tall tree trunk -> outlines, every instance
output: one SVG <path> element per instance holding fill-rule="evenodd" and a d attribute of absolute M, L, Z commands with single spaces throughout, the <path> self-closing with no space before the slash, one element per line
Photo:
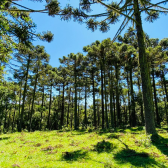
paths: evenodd
<path fill-rule="evenodd" d="M 8 133 L 9 129 L 11 122 L 11 112 L 12 108 L 10 106 L 8 117 L 8 121 L 7 130 Z"/>
<path fill-rule="evenodd" d="M 21 100 L 22 92 L 21 94 L 22 88 L 22 79 L 20 85 L 19 98 L 19 117 L 21 113 L 20 111 L 21 109 Z"/>
<path fill-rule="evenodd" d="M 167 125 L 168 127 L 168 118 L 167 105 L 166 97 L 164 97 L 165 107 L 165 111 L 166 117 Z"/>
<path fill-rule="evenodd" d="M 143 97 L 145 113 L 145 119 L 146 133 L 149 134 L 156 135 L 157 133 L 155 128 L 154 117 L 153 100 L 152 96 L 152 92 L 150 76 L 150 72 L 145 51 L 144 34 L 142 27 L 142 23 L 140 13 L 139 7 L 138 0 L 134 0 L 134 12 L 136 23 L 136 27 L 138 40 L 139 52 L 139 59 L 141 75 L 142 83 Z"/>
<path fill-rule="evenodd" d="M 44 89 L 45 89 L 43 85 L 42 92 L 42 103 L 41 108 L 42 106 L 41 112 L 40 125 L 40 130 L 42 130 L 42 124 L 43 114 L 44 100 Z"/>
<path fill-rule="evenodd" d="M 29 131 L 33 131 L 31 130 L 32 128 L 32 117 L 34 109 L 34 104 L 36 89 L 38 77 L 38 71 L 37 69 L 37 74 L 36 75 L 34 88 L 33 93 L 32 104 L 31 109 L 30 120 Z"/>
<path fill-rule="evenodd" d="M 129 125 L 131 126 L 132 125 L 131 122 L 131 109 L 130 106 L 131 108 L 130 101 L 130 89 L 129 78 L 128 80 L 129 76 L 128 78 L 129 74 L 127 70 L 127 79 L 128 93 L 128 104 L 129 118 Z"/>
<path fill-rule="evenodd" d="M 79 128 L 80 118 L 80 92 L 79 90 L 79 94 L 78 107 L 78 126 Z"/>
<path fill-rule="evenodd" d="M 114 120 L 113 107 L 113 87 L 112 74 L 112 70 L 110 71 L 109 69 L 109 76 L 110 82 L 109 80 L 110 88 L 110 109 L 111 123 L 111 127 L 114 128 Z"/>
<path fill-rule="evenodd" d="M 12 126 L 12 132 L 14 132 L 15 121 L 15 117 L 16 111 L 17 101 L 15 101 L 15 105 L 13 117 Z"/>
<path fill-rule="evenodd" d="M 98 102 L 97 100 L 97 109 L 98 121 L 98 128 L 100 125 L 100 114 Z"/>
<path fill-rule="evenodd" d="M 73 117 L 73 113 L 71 111 L 71 128 L 72 130 L 72 125 Z M 73 104 L 73 100 L 74 102 L 73 97 L 73 91 L 72 94 L 72 111 L 74 107 Z"/>
<path fill-rule="evenodd" d="M 140 104 L 141 110 L 141 125 L 144 125 L 145 121 L 144 118 L 143 105 L 143 100 L 141 96 L 141 98 Z M 142 91 L 141 93 L 140 82 L 140 78 L 138 76 L 138 86 L 139 94 L 141 95 Z"/>
<path fill-rule="evenodd" d="M 86 76 L 85 87 L 85 128 L 87 128 L 87 86 L 86 88 L 87 84 L 87 78 Z"/>
<path fill-rule="evenodd" d="M 101 63 L 101 96 L 102 110 L 102 129 L 104 129 L 104 96 L 103 85 L 104 87 L 103 80 L 103 66 Z"/>
<path fill-rule="evenodd" d="M 116 82 L 116 104 L 117 118 L 117 126 L 120 126 L 121 122 L 120 110 L 119 97 L 119 90 L 118 92 L 119 86 L 118 87 L 119 83 L 118 85 L 119 73 L 119 68 L 116 62 L 115 68 Z"/>
<path fill-rule="evenodd" d="M 114 113 L 114 127 L 116 128 L 117 125 L 116 120 L 116 116 L 115 103 L 114 92 L 113 94 L 113 101 Z"/>
<path fill-rule="evenodd" d="M 5 132 L 5 130 L 7 127 L 7 115 L 8 113 L 7 102 L 5 104 L 5 114 L 4 125 L 3 132 Z"/>
<path fill-rule="evenodd" d="M 23 127 L 23 116 L 24 112 L 25 100 L 27 89 L 27 83 L 29 70 L 30 62 L 30 57 L 31 57 L 30 53 L 27 61 L 27 64 L 26 74 L 25 78 L 24 89 L 22 103 L 22 109 L 20 119 L 20 124 L 19 131 L 22 131 Z"/>
<path fill-rule="evenodd" d="M 135 108 L 134 93 L 133 87 L 132 76 L 132 59 L 130 65 L 131 63 L 130 67 L 131 65 L 130 70 L 130 79 L 131 93 L 131 126 L 135 127 L 136 125 L 136 121 Z"/>
<path fill-rule="evenodd" d="M 75 66 L 74 64 L 75 68 L 74 66 L 75 81 L 75 105 L 74 118 L 74 129 L 77 130 L 78 128 L 78 126 L 77 119 L 78 121 L 77 116 L 77 79 L 76 66 L 76 58 L 75 60 Z"/>
<path fill-rule="evenodd" d="M 166 81 L 164 72 L 162 69 L 162 72 L 161 77 L 164 88 L 164 89 L 166 96 L 165 101 L 166 99 L 165 104 L 165 109 L 167 121 L 167 126 L 168 124 L 168 110 L 167 106 L 168 100 L 168 96 L 167 92 Z"/>
<path fill-rule="evenodd" d="M 48 121 L 47 126 L 48 124 L 48 128 L 50 131 L 51 127 L 50 119 L 51 111 L 51 106 L 52 92 L 52 84 L 50 87 L 50 95 L 49 108 Z"/>
<path fill-rule="evenodd" d="M 94 127 L 97 128 L 97 124 L 96 115 L 95 102 L 95 86 L 94 77 L 94 73 L 92 69 L 92 74 L 93 88 L 93 105 L 94 119 Z"/>
<path fill-rule="evenodd" d="M 61 126 L 61 130 L 64 124 L 64 93 L 65 85 L 63 81 L 63 90 L 62 103 L 62 107 L 61 120 L 61 124 L 60 122 Z"/>
<path fill-rule="evenodd" d="M 71 89 L 70 87 L 69 96 L 68 108 L 67 117 L 67 128 L 69 124 L 69 119 L 70 107 L 70 103 L 71 99 L 70 98 Z"/>
<path fill-rule="evenodd" d="M 154 94 L 155 104 L 156 116 L 156 120 L 157 126 L 160 126 L 160 118 L 159 114 L 157 101 L 156 88 L 154 74 L 154 66 L 152 69 L 152 73 L 153 87 Z"/>
<path fill-rule="evenodd" d="M 106 128 L 109 128 L 108 116 L 107 109 L 107 99 L 106 86 L 106 81 L 105 68 L 104 69 L 104 84 L 105 98 L 105 116 L 106 124 Z"/>
<path fill-rule="evenodd" d="M 167 101 L 168 103 L 168 95 L 167 91 L 166 82 L 164 71 L 162 69 L 162 75 L 161 75 L 163 83 L 166 96 Z"/>

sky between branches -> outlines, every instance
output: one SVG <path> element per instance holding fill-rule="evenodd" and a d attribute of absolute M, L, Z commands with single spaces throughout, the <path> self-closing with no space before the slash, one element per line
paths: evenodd
<path fill-rule="evenodd" d="M 60 16 L 52 17 L 42 13 L 31 13 L 30 15 L 34 22 L 37 26 L 36 30 L 37 32 L 50 31 L 54 34 L 54 39 L 51 43 L 43 42 L 38 40 L 33 43 L 35 45 L 41 45 L 45 46 L 46 51 L 50 56 L 50 63 L 53 67 L 57 67 L 60 65 L 58 59 L 68 55 L 72 52 L 74 53 L 81 52 L 83 47 L 92 43 L 97 40 L 101 41 L 104 39 L 109 38 L 113 39 L 117 31 L 123 20 L 121 17 L 119 22 L 110 26 L 110 30 L 106 33 L 103 33 L 98 30 L 94 32 L 87 29 L 85 24 L 80 24 L 72 20 L 67 22 L 68 21 L 61 21 Z M 159 38 L 160 40 L 168 36 L 168 17 L 162 14 L 158 20 L 153 23 L 149 23 L 145 21 L 142 14 L 143 19 L 142 19 L 144 31 L 148 34 L 150 38 Z M 32 9 L 44 9 L 45 2 L 39 3 L 41 2 L 35 2 L 28 0 L 21 0 L 16 3 Z M 80 6 L 79 5 L 79 0 L 65 0 L 62 2 L 60 0 L 62 8 L 68 3 L 76 7 Z M 104 8 L 99 4 L 94 7 L 93 10 L 94 13 L 98 13 L 103 12 Z M 127 27 L 123 30 L 122 34 L 124 34 L 129 26 L 131 26 L 131 23 L 126 26 Z M 159 0 L 152 0 L 153 3 L 157 3 Z M 168 4 L 164 6 L 168 8 Z"/>

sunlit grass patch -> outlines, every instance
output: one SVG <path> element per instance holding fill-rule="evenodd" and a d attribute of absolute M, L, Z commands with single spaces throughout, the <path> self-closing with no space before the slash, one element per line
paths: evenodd
<path fill-rule="evenodd" d="M 55 168 L 59 167 L 62 168 L 86 167 L 105 168 L 116 167 L 120 168 L 135 167 L 168 167 L 168 137 L 166 129 L 159 129 L 159 137 L 155 141 L 151 141 L 150 136 L 144 135 L 144 129 L 140 128 L 133 128 L 131 129 L 125 129 L 127 130 L 120 129 L 119 132 L 115 131 L 96 131 L 92 130 L 92 132 L 78 131 L 70 131 L 66 132 L 58 131 L 37 131 L 29 133 L 27 132 L 0 135 L 0 167 L 2 168 L 19 167 L 24 168 L 37 167 Z"/>

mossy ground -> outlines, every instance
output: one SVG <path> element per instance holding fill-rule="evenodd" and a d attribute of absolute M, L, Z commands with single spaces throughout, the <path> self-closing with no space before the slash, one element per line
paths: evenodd
<path fill-rule="evenodd" d="M 158 129 L 159 137 L 153 143 L 150 139 L 150 136 L 145 136 L 145 131 L 141 128 L 134 128 L 130 129 L 111 131 L 106 133 L 102 131 L 101 132 L 97 131 L 90 132 L 84 131 L 68 131 L 64 132 L 56 131 L 37 131 L 29 133 L 27 132 L 4 134 L 0 135 L 0 167 L 3 168 L 17 167 L 24 168 L 93 168 L 107 168 L 114 167 L 118 168 L 149 167 L 157 167 L 164 168 L 168 167 L 168 136 L 167 129 Z"/>

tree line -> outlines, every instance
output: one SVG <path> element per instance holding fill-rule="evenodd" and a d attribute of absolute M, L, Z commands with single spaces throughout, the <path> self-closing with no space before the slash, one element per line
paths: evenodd
<path fill-rule="evenodd" d="M 30 131 L 49 129 L 47 130 L 57 129 L 61 129 L 65 127 L 77 129 L 90 127 L 106 129 L 107 128 L 144 126 L 145 122 L 143 97 L 142 96 L 142 81 L 140 75 L 140 70 L 138 58 L 138 48 L 136 32 L 133 28 L 129 28 L 122 38 L 122 36 L 118 36 L 118 42 L 114 42 L 110 39 L 106 39 L 101 42 L 97 40 L 91 44 L 83 47 L 83 53 L 72 53 L 59 59 L 61 65 L 58 67 L 52 67 L 49 63 L 49 56 L 45 51 L 44 46 L 34 46 L 28 47 L 24 45 L 14 54 L 14 58 L 21 64 L 19 68 L 13 69 L 14 74 L 11 81 L 1 80 L 1 101 L 0 105 L 1 111 L 1 131 L 13 131 L 26 129 Z M 167 74 L 168 38 L 165 38 L 159 41 L 159 39 L 151 39 L 146 35 L 145 41 L 147 57 L 150 68 L 150 78 L 152 85 L 152 94 L 154 105 L 154 111 L 155 125 L 160 126 L 168 123 L 167 100 L 168 102 L 166 72 Z"/>
<path fill-rule="evenodd" d="M 3 54 L 1 64 L 5 65 L 10 57 L 10 52 L 12 52 L 12 48 L 19 50 L 19 55 L 15 57 L 21 61 L 26 60 L 21 57 L 27 54 L 28 59 L 26 63 L 26 67 L 24 77 L 24 89 L 22 101 L 22 109 L 20 113 L 19 128 L 22 129 L 24 122 L 24 103 L 26 103 L 29 74 L 31 63 L 32 52 L 35 48 L 30 44 L 34 37 L 40 38 L 42 40 L 51 41 L 53 37 L 52 33 L 48 32 L 44 34 L 37 34 L 33 31 L 35 26 L 28 15 L 29 12 L 36 12 L 47 13 L 51 16 L 59 15 L 64 20 L 68 20 L 72 18 L 81 23 L 86 23 L 87 27 L 93 31 L 99 28 L 101 32 L 106 32 L 110 28 L 110 24 L 117 22 L 121 16 L 125 17 L 118 31 L 112 41 L 112 45 L 110 42 L 104 42 L 111 47 L 109 47 L 97 41 L 93 45 L 93 52 L 92 49 L 92 45 L 84 48 L 84 52 L 88 52 L 87 57 L 90 55 L 98 55 L 96 62 L 99 57 L 100 62 L 92 67 L 99 68 L 100 80 L 99 82 L 92 82 L 96 79 L 93 77 L 89 80 L 87 73 L 83 74 L 85 77 L 82 83 L 94 83 L 93 90 L 97 89 L 100 84 L 101 98 L 101 116 L 98 123 L 96 119 L 96 111 L 95 109 L 96 105 L 94 97 L 97 92 L 93 91 L 93 95 L 94 126 L 96 127 L 101 118 L 101 124 L 102 128 L 109 127 L 108 102 L 108 97 L 107 93 L 109 89 L 106 87 L 108 82 L 106 68 L 110 68 L 106 64 L 113 61 L 116 61 L 115 65 L 111 65 L 111 70 L 108 74 L 111 79 L 115 78 L 115 82 L 110 82 L 110 89 L 114 84 L 115 90 L 115 95 L 110 97 L 110 101 L 116 100 L 113 104 L 115 107 L 111 113 L 113 103 L 110 103 L 110 107 L 111 120 L 115 126 L 120 126 L 123 122 L 122 112 L 121 107 L 124 101 L 121 101 L 121 93 L 122 89 L 121 85 L 122 81 L 126 81 L 130 86 L 129 90 L 130 94 L 129 99 L 125 103 L 129 102 L 131 105 L 129 106 L 130 110 L 130 125 L 134 126 L 137 122 L 135 110 L 136 110 L 136 96 L 134 90 L 133 76 L 130 75 L 133 71 L 134 56 L 137 51 L 139 52 L 138 60 L 138 64 L 140 68 L 140 73 L 141 77 L 139 81 L 142 85 L 142 90 L 144 109 L 144 113 L 146 132 L 153 135 L 157 134 L 155 129 L 154 106 L 155 103 L 157 123 L 159 125 L 162 117 L 159 114 L 157 106 L 156 89 L 154 89 L 154 96 L 155 101 L 153 102 L 153 93 L 150 76 L 151 70 L 150 66 L 155 63 L 149 61 L 150 58 L 148 49 L 155 46 L 148 42 L 147 38 L 144 34 L 141 19 L 141 13 L 144 12 L 147 14 L 146 20 L 152 22 L 159 17 L 160 12 L 161 13 L 167 14 L 168 9 L 161 4 L 168 2 L 166 1 L 161 1 L 157 3 L 152 3 L 149 1 L 138 0 L 128 1 L 112 2 L 110 3 L 99 0 L 81 0 L 79 4 L 80 8 L 74 8 L 68 4 L 65 8 L 61 9 L 60 4 L 57 0 L 46 1 L 46 5 L 44 10 L 33 10 L 18 4 L 13 1 L 2 0 L 0 4 L 1 16 L 1 26 L 2 32 L 1 36 L 2 46 L 2 52 Z M 79 125 L 78 97 L 77 96 L 79 87 L 80 75 L 77 75 L 82 67 L 83 61 L 81 63 L 82 54 L 69 54 L 70 59 L 64 60 L 65 56 L 61 61 L 64 65 L 63 67 L 69 67 L 73 68 L 74 76 L 74 118 L 72 114 L 74 124 L 74 128 L 77 129 Z M 124 40 L 119 43 L 114 43 L 114 42 L 130 20 L 136 24 L 137 47 L 124 37 L 118 40 Z M 129 65 L 127 68 L 128 74 L 128 80 L 123 78 L 121 81 L 119 77 L 123 70 L 121 65 L 124 61 L 118 56 L 112 61 L 113 55 L 122 55 L 120 49 L 127 54 Z M 86 14 L 91 12 L 91 5 L 101 4 L 105 9 L 105 13 L 95 14 Z M 50 90 L 49 113 L 47 118 L 47 126 L 50 130 L 51 117 L 50 119 L 52 100 L 52 90 L 54 85 L 51 83 Z M 32 117 L 35 98 L 33 98 L 30 115 L 29 130 L 31 130 Z M 64 122 L 65 106 L 65 100 L 62 104 L 61 123 L 61 127 Z M 166 55 L 166 50 L 156 38 L 155 40 L 156 48 L 160 45 L 163 55 Z M 135 51 L 130 54 L 127 50 L 130 46 L 134 46 Z M 17 43 L 11 40 L 11 36 L 15 36 L 17 42 Z M 33 88 L 33 93 L 36 93 L 37 83 Z M 90 88 L 85 85 L 85 96 L 88 92 L 86 88 Z M 85 126 L 88 119 L 86 114 L 85 114 Z M 155 66 L 153 66 L 153 76 L 155 76 Z M 6 18 L 5 15 L 9 15 L 13 19 Z M 64 97 L 65 87 L 63 87 L 63 101 Z M 85 103 L 85 112 L 86 113 L 87 103 Z M 124 47 L 122 48 L 121 42 L 124 43 Z M 35 78 L 38 82 L 38 74 Z M 112 95 L 113 89 L 111 89 L 110 95 Z M 114 70 L 115 76 L 111 75 Z M 19 10 L 16 6 L 23 8 Z M 109 48 L 114 48 L 111 52 Z M 1 66 L 1 71 L 3 71 L 3 66 Z M 53 75 L 56 75 L 52 72 L 49 72 Z M 103 20 L 100 19 L 96 20 L 98 18 L 103 18 Z M 65 82 L 63 82 L 63 86 L 65 86 Z M 106 57 L 110 60 L 108 62 Z M 113 116 L 113 112 L 116 114 Z"/>

